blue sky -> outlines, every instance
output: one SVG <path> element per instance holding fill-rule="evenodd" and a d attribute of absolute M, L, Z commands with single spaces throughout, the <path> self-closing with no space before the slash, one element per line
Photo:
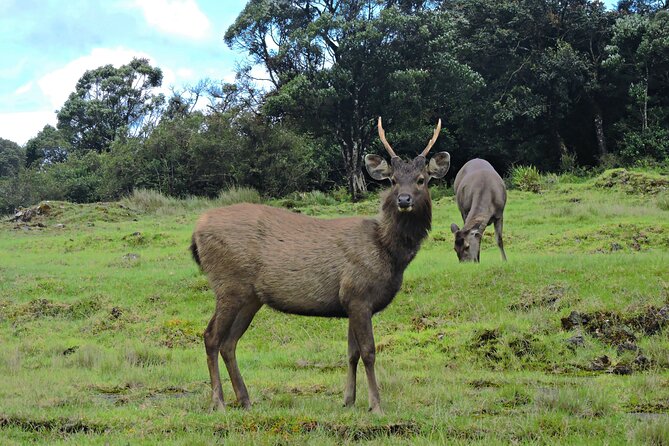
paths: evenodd
<path fill-rule="evenodd" d="M 246 4 L 245 0 L 0 0 L 0 46 L 2 50 L 0 61 L 0 137 L 23 144 L 47 124 L 56 125 L 55 110 L 60 108 L 85 70 L 111 63 L 117 66 L 127 63 L 135 56 L 146 57 L 163 70 L 165 92 L 172 86 L 179 87 L 205 78 L 234 80 L 235 63 L 245 60 L 245 54 L 231 50 L 224 44 L 223 35 Z"/>

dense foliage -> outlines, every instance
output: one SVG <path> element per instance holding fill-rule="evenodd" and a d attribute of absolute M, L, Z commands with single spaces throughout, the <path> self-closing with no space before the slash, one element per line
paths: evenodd
<path fill-rule="evenodd" d="M 354 200 L 366 193 L 368 180 L 361 169 L 364 153 L 383 152 L 373 123 L 382 114 L 388 138 L 399 154 L 413 154 L 424 146 L 438 117 L 445 123 L 435 150 L 449 150 L 453 156 L 452 176 L 467 159 L 484 156 L 505 175 L 513 165 L 532 165 L 543 171 L 582 172 L 584 168 L 668 162 L 669 150 L 669 17 L 667 1 L 621 0 L 615 10 L 607 10 L 602 2 L 587 0 L 303 0 L 250 0 L 225 35 L 226 44 L 249 53 L 248 65 L 241 68 L 236 82 L 230 85 L 207 79 L 165 98 L 155 90 L 162 84 L 162 70 L 138 58 L 119 68 L 108 65 L 85 73 L 58 114 L 58 128 L 47 126 L 22 148 L 2 139 L 0 158 L 0 211 L 45 198 L 85 201 L 115 199 L 137 188 L 151 188 L 174 196 L 197 195 L 215 196 L 220 189 L 232 186 L 254 187 L 264 196 L 281 196 L 295 191 L 345 186 Z M 269 81 L 259 85 L 251 76 L 254 65 L 265 69 Z"/>

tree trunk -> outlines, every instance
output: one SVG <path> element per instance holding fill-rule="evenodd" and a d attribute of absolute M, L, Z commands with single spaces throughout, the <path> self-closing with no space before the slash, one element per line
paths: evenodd
<path fill-rule="evenodd" d="M 591 103 L 593 111 L 593 118 L 595 129 L 595 133 L 597 144 L 598 149 L 598 153 L 600 158 L 604 156 L 608 153 L 605 135 L 603 125 L 603 116 L 601 108 L 598 103 L 594 98 L 590 98 Z"/>
<path fill-rule="evenodd" d="M 342 149 L 347 178 L 348 190 L 354 202 L 362 198 L 367 191 L 366 183 L 364 175 L 362 171 L 362 142 L 359 140 L 342 141 Z"/>

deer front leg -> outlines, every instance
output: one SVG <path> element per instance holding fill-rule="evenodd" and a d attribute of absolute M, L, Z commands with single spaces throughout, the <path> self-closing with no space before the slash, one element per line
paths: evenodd
<path fill-rule="evenodd" d="M 368 383 L 368 392 L 369 410 L 376 414 L 382 414 L 379 392 L 374 369 L 375 361 L 375 348 L 371 317 L 371 311 L 366 309 L 362 311 L 354 311 L 349 313 L 349 323 L 353 330 L 359 349 L 360 356 L 364 364 Z"/>
<path fill-rule="evenodd" d="M 503 229 L 503 218 L 498 218 L 494 223 L 496 241 L 501 253 L 503 261 L 507 261 L 507 260 L 503 245 L 502 233 Z"/>
<path fill-rule="evenodd" d="M 347 380 L 344 395 L 344 407 L 350 407 L 354 405 L 356 397 L 356 377 L 357 367 L 360 357 L 360 350 L 352 328 L 352 325 L 349 320 L 348 333 L 348 367 Z"/>

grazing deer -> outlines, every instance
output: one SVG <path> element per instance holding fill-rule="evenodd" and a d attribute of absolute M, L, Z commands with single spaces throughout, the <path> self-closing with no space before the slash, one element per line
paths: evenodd
<path fill-rule="evenodd" d="M 428 186 L 429 179 L 443 177 L 450 167 L 450 156 L 446 151 L 437 154 L 427 163 L 426 156 L 438 137 L 441 126 L 440 120 L 429 143 L 420 155 L 410 161 L 400 160 L 387 141 L 380 117 L 378 127 L 379 137 L 391 157 L 390 165 L 379 155 L 366 155 L 365 162 L 368 173 L 376 180 L 390 179 L 392 186 L 383 197 L 380 215 L 375 218 L 354 217 L 323 220 L 264 205 L 239 204 L 208 211 L 201 216 L 192 237 L 191 251 L 195 260 L 207 275 L 216 297 L 216 309 L 204 333 L 204 340 L 212 389 L 212 409 L 222 409 L 224 405 L 218 362 L 219 351 L 224 361 L 238 402 L 244 409 L 251 406 L 247 390 L 237 365 L 235 353 L 237 342 L 247 329 L 257 311 L 265 304 L 277 310 L 298 315 L 348 318 L 348 373 L 344 396 L 345 406 L 353 406 L 356 396 L 356 372 L 358 361 L 362 358 L 367 377 L 370 411 L 382 413 L 374 368 L 375 350 L 371 317 L 390 303 L 400 288 L 404 271 L 416 254 L 431 225 L 431 202 Z"/>
<path fill-rule="evenodd" d="M 450 226 L 455 238 L 454 247 L 460 262 L 471 261 L 480 262 L 480 244 L 484 231 L 488 225 L 494 223 L 496 240 L 503 260 L 507 261 L 503 245 L 502 235 L 503 221 L 503 214 L 506 202 L 506 190 L 503 180 L 488 161 L 481 159 L 474 159 L 467 162 L 456 175 L 454 186 L 456 201 L 464 222 L 462 230 L 454 223 Z"/>

